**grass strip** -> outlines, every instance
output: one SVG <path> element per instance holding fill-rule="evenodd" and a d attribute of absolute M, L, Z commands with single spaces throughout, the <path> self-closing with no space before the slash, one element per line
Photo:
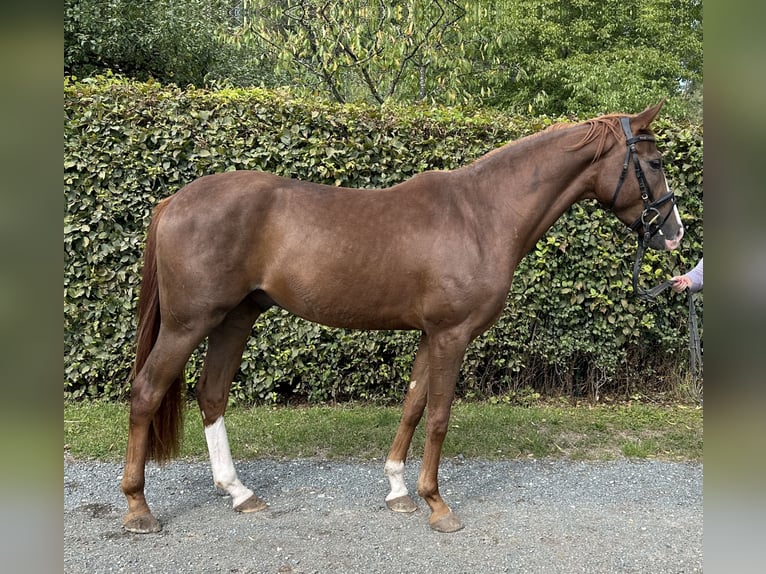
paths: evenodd
<path fill-rule="evenodd" d="M 462 402 L 453 406 L 450 428 L 443 450 L 443 456 L 490 459 L 539 458 L 565 458 L 581 460 L 609 460 L 626 457 L 701 462 L 703 457 L 703 412 L 700 407 L 658 405 L 641 403 L 588 406 L 514 406 L 498 404 Z M 234 459 L 246 459 L 262 457 L 384 460 L 401 416 L 401 407 L 349 404 L 336 406 L 287 407 L 232 407 L 227 410 L 226 423 Z M 127 403 L 99 402 L 64 403 L 65 450 L 71 457 L 110 460 L 122 460 L 126 447 L 129 409 Z M 199 410 L 190 404 L 185 417 L 181 457 L 196 459 L 208 458 Z M 425 419 L 416 430 L 410 453 L 411 458 L 422 456 L 425 432 Z"/>

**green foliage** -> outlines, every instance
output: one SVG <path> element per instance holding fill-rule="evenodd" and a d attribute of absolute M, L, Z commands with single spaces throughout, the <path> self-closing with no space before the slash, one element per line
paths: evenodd
<path fill-rule="evenodd" d="M 230 38 L 235 44 L 246 43 L 261 48 L 265 62 L 300 86 L 342 102 L 428 101 L 433 103 L 493 105 L 508 110 L 559 115 L 583 112 L 594 114 L 643 106 L 646 101 L 677 95 L 702 78 L 702 2 L 673 2 L 666 0 L 534 0 L 459 2 L 443 0 L 372 3 L 364 1 L 330 2 L 323 0 L 273 2 L 265 0 L 244 0 L 245 18 Z M 692 111 L 679 99 L 670 105 L 677 111 Z"/>
<path fill-rule="evenodd" d="M 84 77 L 109 70 L 143 80 L 150 78 L 179 85 L 219 83 L 235 86 L 292 87 L 303 94 L 343 102 L 380 104 L 425 102 L 446 105 L 491 106 L 522 114 L 596 114 L 638 108 L 667 96 L 666 114 L 701 119 L 703 13 L 701 0 L 482 0 L 467 2 L 451 0 L 391 0 L 387 2 L 314 0 L 190 0 L 181 3 L 168 0 L 65 0 L 64 13 L 64 73 Z"/>
<path fill-rule="evenodd" d="M 64 287 L 65 397 L 124 397 L 131 367 L 142 244 L 153 205 L 201 175 L 235 169 L 257 169 L 328 184 L 370 188 L 390 186 L 426 169 L 448 169 L 463 165 L 504 143 L 543 129 L 552 120 L 446 108 L 341 105 L 298 99 L 283 91 L 225 89 L 216 91 L 170 87 L 109 77 L 64 84 L 65 108 L 64 178 L 66 202 L 64 225 L 65 272 Z M 463 396 L 510 396 L 521 389 L 591 397 L 618 392 L 627 395 L 665 390 L 688 371 L 685 298 L 663 294 L 656 305 L 645 305 L 631 297 L 630 275 L 636 244 L 612 215 L 585 202 L 566 213 L 526 257 L 518 269 L 505 310 L 495 327 L 471 344 L 463 364 L 458 392 Z M 232 401 L 245 403 L 295 398 L 312 401 L 400 398 L 403 394 L 418 335 L 410 332 L 358 332 L 324 328 L 273 310 L 257 321 L 232 388 Z M 661 120 L 656 126 L 672 186 L 677 191 L 687 233 L 682 249 L 674 254 L 650 252 L 644 262 L 642 277 L 651 286 L 694 265 L 702 253 L 702 126 Z M 188 368 L 191 391 L 201 364 L 203 348 L 193 356 Z M 702 296 L 698 294 L 698 312 L 702 313 Z"/>
<path fill-rule="evenodd" d="M 552 114 L 587 113 L 591 115 L 642 107 L 646 102 L 670 96 L 670 106 L 663 113 L 694 115 L 698 111 L 686 97 L 691 88 L 702 81 L 702 1 L 642 0 L 520 0 L 509 2 L 507 20 L 511 27 L 499 31 L 503 44 L 504 65 L 509 73 L 503 75 L 490 73 L 480 80 L 493 92 L 488 100 L 501 108 Z"/>
<path fill-rule="evenodd" d="M 64 74 L 83 77 L 108 70 L 143 80 L 153 78 L 162 82 L 174 82 L 179 85 L 200 84 L 223 73 L 236 74 L 244 81 L 257 82 L 260 76 L 249 64 L 250 54 L 221 41 L 221 33 L 229 16 L 232 4 L 226 0 L 187 0 L 183 2 L 167 0 L 64 0 Z"/>

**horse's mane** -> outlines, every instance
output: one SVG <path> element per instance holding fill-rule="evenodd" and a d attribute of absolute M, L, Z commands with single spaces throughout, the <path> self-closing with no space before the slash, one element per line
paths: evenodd
<path fill-rule="evenodd" d="M 589 128 L 586 134 L 580 141 L 567 149 L 574 151 L 581 148 L 597 139 L 598 139 L 598 146 L 592 162 L 598 161 L 604 149 L 609 134 L 613 135 L 618 142 L 622 136 L 622 131 L 620 125 L 620 119 L 622 116 L 618 114 L 610 114 L 591 119 L 576 125 L 583 125 Z"/>
<path fill-rule="evenodd" d="M 475 161 L 483 160 L 511 147 L 540 137 L 554 131 L 578 127 L 587 126 L 588 130 L 581 140 L 567 149 L 571 151 L 577 150 L 598 139 L 598 146 L 593 161 L 597 161 L 603 152 L 606 145 L 607 139 L 610 134 L 618 140 L 622 137 L 622 131 L 620 125 L 621 114 L 609 114 L 577 123 L 572 123 L 564 121 L 555 123 L 539 131 L 507 143 L 489 152 Z"/>

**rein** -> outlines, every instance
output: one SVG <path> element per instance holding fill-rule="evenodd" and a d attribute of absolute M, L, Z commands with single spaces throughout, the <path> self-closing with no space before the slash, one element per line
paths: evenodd
<path fill-rule="evenodd" d="M 668 288 L 672 286 L 672 281 L 668 280 L 652 288 L 644 290 L 639 287 L 638 280 L 641 265 L 646 250 L 645 246 L 639 238 L 639 241 L 633 268 L 632 283 L 634 294 L 640 299 L 644 301 L 651 301 Z"/>

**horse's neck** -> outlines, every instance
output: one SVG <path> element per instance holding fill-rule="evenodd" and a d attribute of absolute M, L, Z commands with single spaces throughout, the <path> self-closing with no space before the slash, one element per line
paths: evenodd
<path fill-rule="evenodd" d="M 567 149 L 580 139 L 574 130 L 560 130 L 518 142 L 493 152 L 464 171 L 463 175 L 471 179 L 471 188 L 483 201 L 493 205 L 492 216 L 498 218 L 497 225 L 512 233 L 512 250 L 517 259 L 523 257 L 566 210 L 579 200 L 592 196 L 590 170 L 592 155 L 586 150 L 571 151 Z"/>

